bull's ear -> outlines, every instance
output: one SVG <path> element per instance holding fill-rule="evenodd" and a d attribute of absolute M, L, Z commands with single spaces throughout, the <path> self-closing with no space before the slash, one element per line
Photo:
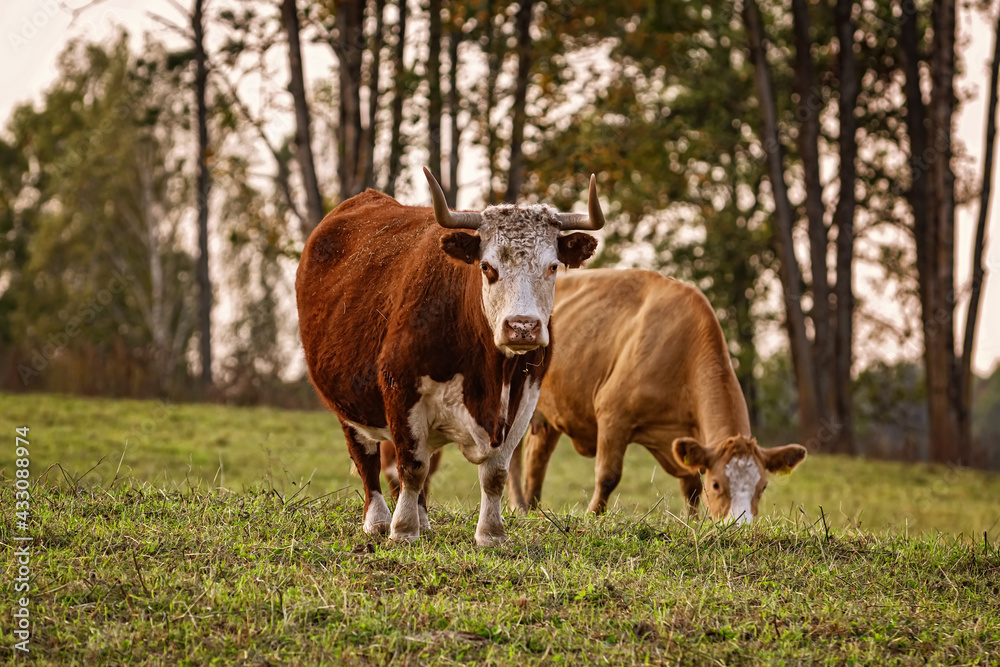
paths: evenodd
<path fill-rule="evenodd" d="M 468 264 L 472 264 L 480 259 L 480 237 L 476 235 L 463 232 L 452 232 L 440 238 L 440 245 L 443 251 L 451 257 Z"/>
<path fill-rule="evenodd" d="M 557 256 L 560 262 L 571 268 L 578 268 L 585 261 L 592 256 L 597 246 L 597 239 L 585 233 L 576 232 L 558 238 L 558 245 Z"/>
<path fill-rule="evenodd" d="M 806 448 L 797 444 L 790 444 L 782 447 L 767 449 L 761 449 L 765 467 L 770 473 L 790 474 L 794 468 L 806 458 L 807 452 Z"/>
<path fill-rule="evenodd" d="M 673 452 L 677 461 L 692 472 L 702 472 L 710 466 L 709 455 L 708 451 L 692 438 L 686 437 L 674 439 L 672 446 Z"/>

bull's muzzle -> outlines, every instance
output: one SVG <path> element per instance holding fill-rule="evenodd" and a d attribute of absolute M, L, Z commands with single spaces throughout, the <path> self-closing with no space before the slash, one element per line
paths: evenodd
<path fill-rule="evenodd" d="M 529 351 L 540 346 L 542 339 L 542 326 L 540 320 L 531 317 L 517 316 L 505 319 L 503 327 L 503 338 L 502 345 L 516 351 Z"/>

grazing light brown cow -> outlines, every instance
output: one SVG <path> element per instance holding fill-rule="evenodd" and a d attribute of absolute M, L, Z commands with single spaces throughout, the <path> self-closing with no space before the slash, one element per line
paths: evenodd
<path fill-rule="evenodd" d="M 593 253 L 597 240 L 583 233 L 560 235 L 561 230 L 602 228 L 604 220 L 597 197 L 595 177 L 590 177 L 589 214 L 566 214 L 544 205 L 487 207 L 483 212 L 450 213 L 439 185 L 425 168 L 433 199 L 433 208 L 403 206 L 386 195 L 369 190 L 342 203 L 323 220 L 308 239 L 297 271 L 296 288 L 301 336 L 310 377 L 325 405 L 340 417 L 351 456 L 365 486 L 364 530 L 370 534 L 389 531 L 393 540 L 414 541 L 429 524 L 421 489 L 427 476 L 431 453 L 453 441 L 469 461 L 478 465 L 482 492 L 476 544 L 489 545 L 504 540 L 500 503 L 511 455 L 527 428 L 551 354 L 549 324 L 557 268 L 563 265 L 577 267 Z M 401 491 L 392 517 L 381 492 L 379 441 L 394 441 Z"/>
<path fill-rule="evenodd" d="M 561 434 L 568 434 L 578 454 L 596 458 L 596 487 L 588 510 L 603 513 L 609 496 L 620 481 L 625 450 L 631 441 L 644 445 L 667 472 L 678 478 L 692 513 L 704 489 L 700 473 L 705 473 L 706 505 L 715 519 L 730 517 L 741 523 L 753 520 L 770 471 L 791 472 L 806 456 L 806 448 L 796 444 L 770 449 L 761 449 L 751 435 L 747 406 L 731 363 L 724 335 L 711 305 L 699 290 L 647 270 L 591 270 L 559 277 L 552 319 L 554 332 L 559 343 L 545 378 L 529 436 L 524 440 L 527 503 L 520 490 L 520 452 L 514 453 L 508 494 L 523 510 L 538 505 L 548 462 Z"/>

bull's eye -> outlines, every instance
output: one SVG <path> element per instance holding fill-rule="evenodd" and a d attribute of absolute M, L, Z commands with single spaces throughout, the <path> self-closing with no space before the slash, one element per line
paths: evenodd
<path fill-rule="evenodd" d="M 549 266 L 548 273 L 550 276 L 556 273 L 560 265 L 559 263 L 554 263 Z"/>
<path fill-rule="evenodd" d="M 713 482 L 713 488 L 715 491 L 719 491 L 720 487 L 719 483 L 717 482 Z"/>
<path fill-rule="evenodd" d="M 484 261 L 480 263 L 480 268 L 489 283 L 492 284 L 496 282 L 499 278 L 498 272 L 487 262 Z"/>

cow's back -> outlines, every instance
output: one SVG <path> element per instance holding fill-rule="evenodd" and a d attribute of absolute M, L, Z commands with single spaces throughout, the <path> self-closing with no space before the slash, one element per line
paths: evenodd
<path fill-rule="evenodd" d="M 300 333 L 312 381 L 326 404 L 343 418 L 374 426 L 385 425 L 385 410 L 377 379 L 377 365 L 390 325 L 407 295 L 429 280 L 428 274 L 448 272 L 447 259 L 438 248 L 440 233 L 430 208 L 407 207 L 379 192 L 368 190 L 342 203 L 328 214 L 308 239 L 297 271 L 296 286 Z"/>
<path fill-rule="evenodd" d="M 722 331 L 708 301 L 697 289 L 647 270 L 587 270 L 558 277 L 552 321 L 555 350 L 537 408 L 550 422 L 576 440 L 594 442 L 599 420 L 615 419 L 638 431 L 667 424 L 681 428 L 694 425 L 693 399 L 707 366 L 732 373 Z"/>

